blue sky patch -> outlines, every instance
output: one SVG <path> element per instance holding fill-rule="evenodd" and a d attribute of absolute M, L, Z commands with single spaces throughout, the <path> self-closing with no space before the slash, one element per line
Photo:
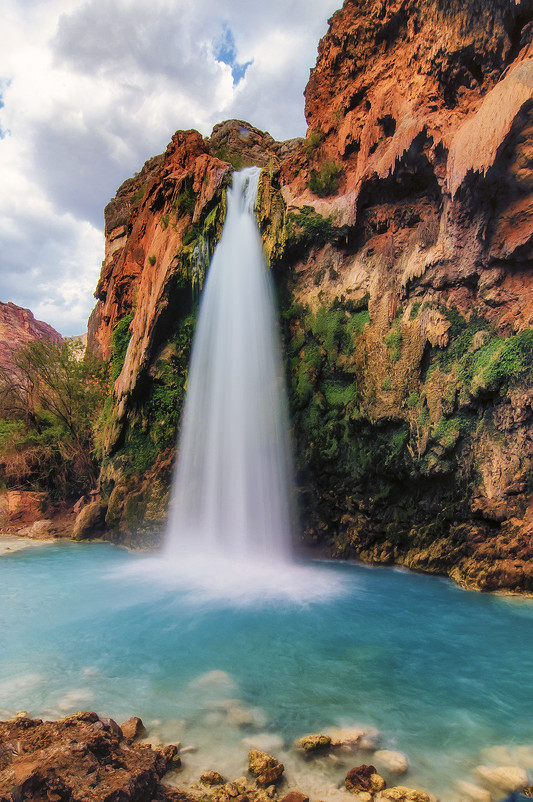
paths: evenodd
<path fill-rule="evenodd" d="M 253 60 L 243 63 L 237 62 L 237 52 L 233 32 L 226 22 L 223 27 L 223 31 L 220 37 L 214 43 L 214 53 L 216 60 L 225 64 L 231 67 L 234 87 L 244 78 L 247 69 L 253 62 Z"/>

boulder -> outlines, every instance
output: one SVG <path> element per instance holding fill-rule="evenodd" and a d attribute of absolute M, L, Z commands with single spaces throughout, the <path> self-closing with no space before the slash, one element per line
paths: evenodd
<path fill-rule="evenodd" d="M 120 725 L 121 730 L 125 738 L 132 740 L 144 734 L 146 730 L 142 721 L 139 717 L 131 717 L 126 721 Z"/>
<path fill-rule="evenodd" d="M 224 785 L 226 781 L 222 775 L 216 771 L 207 771 L 201 775 L 200 780 L 202 784 L 210 787 Z"/>
<path fill-rule="evenodd" d="M 118 726 L 109 719 L 101 720 L 96 713 L 79 713 L 56 722 L 34 720 L 24 717 L 0 723 L 0 799 L 57 800 L 87 799 L 96 802 L 113 799 L 123 802 L 157 798 L 162 790 L 160 779 L 168 771 L 176 752 L 176 746 L 167 746 L 160 750 L 145 746 L 132 747 L 124 737 Z"/>
<path fill-rule="evenodd" d="M 509 793 L 521 791 L 527 787 L 529 783 L 528 775 L 526 771 L 518 766 L 502 766 L 494 768 L 486 766 L 478 766 L 475 772 L 485 785 L 503 792 Z"/>
<path fill-rule="evenodd" d="M 95 501 L 82 508 L 75 521 L 72 535 L 74 540 L 85 540 L 100 536 L 106 528 L 105 519 L 107 507 L 102 501 Z"/>
<path fill-rule="evenodd" d="M 276 765 L 266 769 L 263 773 L 256 777 L 256 782 L 260 787 L 265 788 L 278 782 L 283 774 L 284 768 L 284 764 L 277 763 Z"/>
<path fill-rule="evenodd" d="M 255 778 L 263 774 L 268 770 L 278 765 L 278 762 L 276 758 L 269 754 L 255 749 L 251 749 L 248 754 L 248 770 Z"/>
<path fill-rule="evenodd" d="M 331 744 L 331 737 L 324 734 L 311 734 L 298 739 L 295 743 L 295 748 L 302 750 L 306 753 L 313 753 L 323 751 L 329 748 Z"/>
<path fill-rule="evenodd" d="M 297 791 L 291 791 L 282 798 L 279 802 L 309 802 L 309 797 Z"/>
<path fill-rule="evenodd" d="M 408 771 L 408 762 L 406 757 L 403 753 L 389 750 L 379 750 L 374 753 L 373 757 L 380 767 L 393 774 L 400 776 L 404 774 Z"/>
<path fill-rule="evenodd" d="M 386 785 L 384 778 L 379 775 L 373 765 L 369 765 L 363 764 L 350 770 L 345 777 L 345 786 L 349 792 L 369 792 L 373 794 L 378 792 L 384 789 Z"/>

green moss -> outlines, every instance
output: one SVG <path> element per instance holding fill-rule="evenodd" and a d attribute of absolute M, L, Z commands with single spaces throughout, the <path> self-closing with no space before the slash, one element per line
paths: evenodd
<path fill-rule="evenodd" d="M 385 343 L 387 347 L 389 356 L 392 362 L 397 362 L 400 357 L 400 350 L 403 337 L 402 333 L 398 330 L 394 330 L 389 333 L 385 339 Z"/>
<path fill-rule="evenodd" d="M 131 311 L 117 322 L 113 330 L 111 338 L 112 354 L 110 368 L 112 380 L 116 380 L 120 374 L 123 366 L 127 350 L 131 336 L 130 326 L 135 312 Z"/>
<path fill-rule="evenodd" d="M 419 393 L 413 392 L 408 397 L 406 401 L 407 406 L 411 409 L 419 405 L 420 401 Z"/>
<path fill-rule="evenodd" d="M 422 303 L 421 301 L 417 301 L 413 303 L 413 304 L 410 311 L 409 318 L 411 321 L 416 319 L 419 313 Z"/>
<path fill-rule="evenodd" d="M 352 315 L 349 321 L 348 326 L 351 333 L 355 334 L 359 334 L 363 332 L 366 324 L 370 322 L 370 315 L 367 309 L 365 309 Z"/>
<path fill-rule="evenodd" d="M 338 236 L 338 230 L 332 223 L 332 217 L 323 217 L 310 206 L 303 206 L 298 213 L 291 212 L 286 215 L 286 247 L 289 251 L 294 250 L 304 251 L 314 247 L 320 247 L 326 243 L 334 241 Z"/>

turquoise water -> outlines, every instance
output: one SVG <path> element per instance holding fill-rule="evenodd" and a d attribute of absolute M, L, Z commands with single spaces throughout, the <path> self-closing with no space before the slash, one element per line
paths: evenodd
<path fill-rule="evenodd" d="M 288 749 L 294 738 L 331 727 L 362 725 L 380 730 L 382 747 L 400 750 L 408 756 L 412 768 L 402 784 L 425 788 L 452 800 L 455 779 L 467 780 L 474 766 L 490 760 L 489 747 L 533 747 L 533 602 L 468 593 L 441 579 L 393 570 L 349 565 L 324 565 L 321 576 L 343 581 L 339 591 L 315 603 L 271 602 L 234 606 L 188 594 L 130 571 L 147 559 L 106 544 L 55 544 L 19 552 L 0 558 L 0 713 L 5 716 L 23 708 L 35 716 L 54 717 L 89 708 L 120 720 L 139 714 L 155 737 L 196 745 L 198 751 L 184 758 L 185 776 L 203 766 L 242 773 L 248 746 L 255 736 L 275 746 L 296 777 L 306 779 L 314 788 L 299 786 L 322 799 L 343 779 L 346 767 L 323 760 L 315 774 Z"/>

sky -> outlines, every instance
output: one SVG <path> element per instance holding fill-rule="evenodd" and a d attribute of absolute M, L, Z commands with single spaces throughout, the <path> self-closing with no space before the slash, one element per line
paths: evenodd
<path fill-rule="evenodd" d="M 66 336 L 83 333 L 95 300 L 93 296 L 104 253 L 103 209 L 124 180 L 139 171 L 146 159 L 164 151 L 175 130 L 193 128 L 208 136 L 216 123 L 232 118 L 243 119 L 281 139 L 306 135 L 303 92 L 316 57 L 318 41 L 327 31 L 327 20 L 343 0 L 68 0 L 3 0 L 0 33 L 0 300 L 25 307 Z"/>

